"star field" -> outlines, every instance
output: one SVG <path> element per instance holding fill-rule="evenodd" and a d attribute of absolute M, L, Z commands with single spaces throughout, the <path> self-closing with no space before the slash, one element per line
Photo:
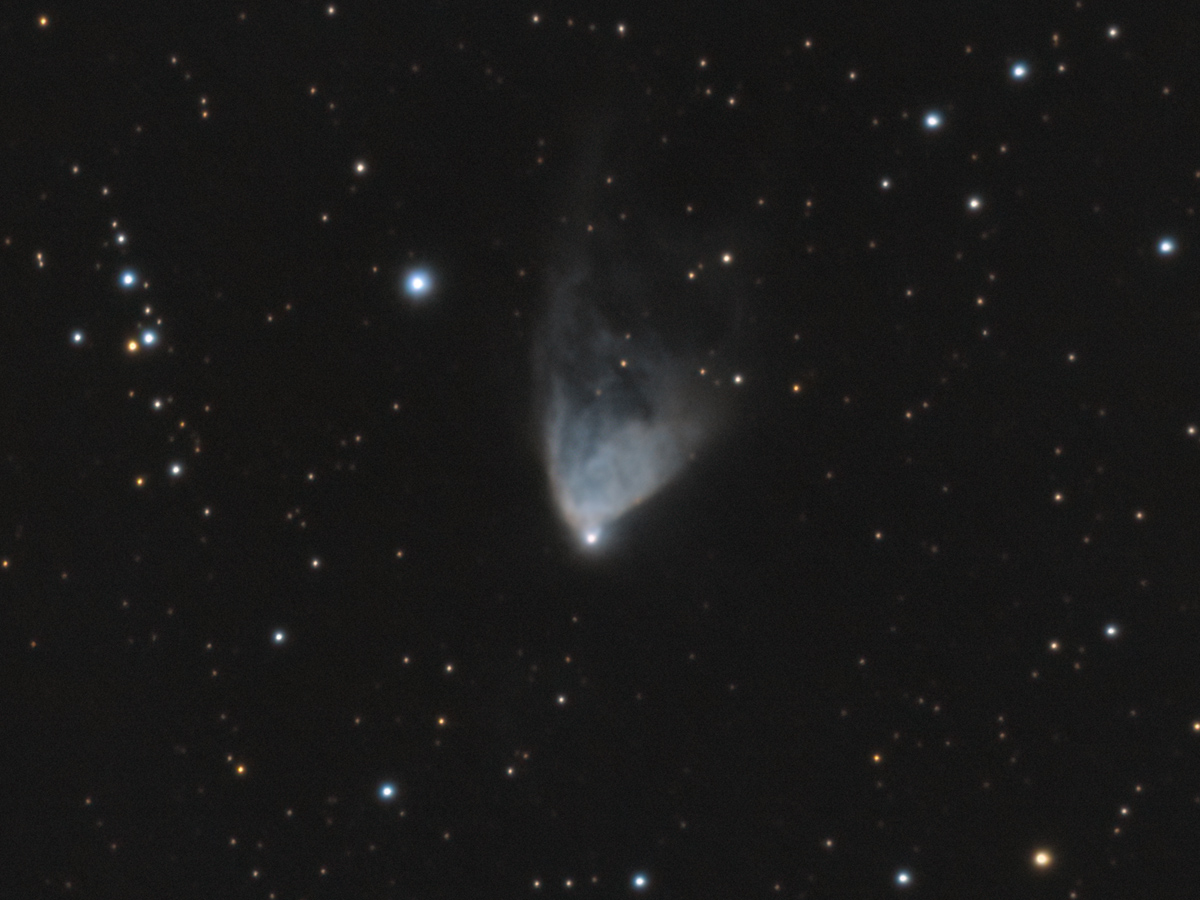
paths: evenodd
<path fill-rule="evenodd" d="M 1195 298 L 1200 86 L 1193 25 L 1136 5 L 1057 2 L 959 10 L 846 4 L 609 7 L 365 3 L 98 9 L 50 4 L 0 13 L 9 99 L 0 180 L 5 385 L 0 433 L 0 594 L 4 628 L 6 798 L 0 806 L 0 895 L 18 897 L 731 897 L 1187 897 L 1200 847 L 1200 605 L 1200 306 Z M 581 408 L 621 418 L 634 460 L 659 452 L 671 465 L 617 465 L 608 505 L 569 491 L 544 457 L 539 369 L 549 357 Z M 563 291 L 594 316 L 553 314 Z M 571 458 L 581 483 L 596 475 L 587 452 Z"/>

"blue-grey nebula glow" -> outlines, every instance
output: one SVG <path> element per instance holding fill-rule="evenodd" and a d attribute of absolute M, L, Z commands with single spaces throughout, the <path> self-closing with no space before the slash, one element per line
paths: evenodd
<path fill-rule="evenodd" d="M 623 105 L 602 99 L 583 123 L 579 157 L 563 171 L 543 285 L 545 308 L 533 345 L 536 438 L 558 514 L 583 551 L 613 550 L 617 522 L 682 478 L 709 444 L 732 423 L 734 385 L 742 382 L 730 371 L 742 340 L 743 311 L 748 301 L 739 245 L 750 233 L 741 220 L 727 218 L 723 204 L 694 219 L 684 198 L 692 191 L 713 190 L 709 174 L 660 157 L 659 135 L 645 136 Z"/>
<path fill-rule="evenodd" d="M 541 440 L 551 488 L 560 515 L 586 550 L 603 544 L 607 527 L 670 483 L 696 454 L 710 432 L 709 385 L 701 380 L 693 366 L 665 349 L 657 334 L 625 328 L 639 301 L 636 282 L 599 273 L 593 263 L 579 263 L 552 288 L 539 356 L 541 404 Z"/>

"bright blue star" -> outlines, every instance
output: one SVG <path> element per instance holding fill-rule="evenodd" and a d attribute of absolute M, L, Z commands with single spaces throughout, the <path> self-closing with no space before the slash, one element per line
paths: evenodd
<path fill-rule="evenodd" d="M 1177 250 L 1177 244 L 1174 238 L 1168 236 L 1160 239 L 1157 248 L 1158 254 L 1163 257 L 1168 257 L 1174 255 Z"/>
<path fill-rule="evenodd" d="M 378 789 L 377 794 L 379 799 L 384 802 L 391 802 L 396 798 L 398 791 L 395 783 L 388 781 L 381 784 Z"/>
<path fill-rule="evenodd" d="M 72 333 L 71 338 L 72 343 L 76 345 L 82 345 L 86 339 L 86 334 L 81 330 L 77 330 Z"/>
<path fill-rule="evenodd" d="M 434 282 L 432 274 L 426 269 L 420 268 L 408 271 L 404 277 L 404 291 L 411 299 L 420 300 L 429 296 L 433 290 Z"/>
<path fill-rule="evenodd" d="M 273 633 L 272 640 L 277 645 L 282 645 L 286 640 L 286 633 L 282 630 L 277 630 Z"/>
<path fill-rule="evenodd" d="M 119 277 L 119 284 L 124 288 L 129 289 L 135 287 L 138 281 L 138 276 L 136 271 L 132 269 L 127 269 L 122 271 Z"/>
<path fill-rule="evenodd" d="M 926 113 L 923 120 L 925 129 L 929 131 L 934 131 L 938 130 L 942 127 L 944 120 L 941 112 L 934 110 Z"/>
<path fill-rule="evenodd" d="M 896 872 L 894 879 L 896 886 L 902 888 L 907 888 L 911 886 L 913 882 L 913 876 L 910 870 L 902 869 Z"/>
<path fill-rule="evenodd" d="M 630 884 L 633 890 L 639 892 L 647 890 L 650 884 L 650 879 L 648 874 L 644 872 L 635 872 L 630 880 Z"/>
<path fill-rule="evenodd" d="M 152 329 L 147 329 L 142 332 L 140 338 L 142 345 L 148 347 L 156 343 L 158 339 L 157 332 Z"/>
<path fill-rule="evenodd" d="M 1010 77 L 1015 81 L 1023 81 L 1029 76 L 1029 66 L 1026 62 L 1018 61 L 1013 64 L 1010 70 Z"/>

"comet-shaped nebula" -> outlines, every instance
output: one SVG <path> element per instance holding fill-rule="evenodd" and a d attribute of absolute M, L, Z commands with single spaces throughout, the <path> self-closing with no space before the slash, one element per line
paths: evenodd
<path fill-rule="evenodd" d="M 633 215 L 601 215 L 571 220 L 555 269 L 546 286 L 547 307 L 535 350 L 539 440 L 552 494 L 560 516 L 585 551 L 604 545 L 611 525 L 676 479 L 717 430 L 724 406 L 711 369 L 701 362 L 712 355 L 712 334 L 728 327 L 727 285 L 716 272 L 699 285 L 689 267 L 701 255 L 692 243 L 662 237 L 672 229 Z"/>
<path fill-rule="evenodd" d="M 654 494 L 673 479 L 702 445 L 708 431 L 700 385 L 689 385 L 684 366 L 656 345 L 654 338 L 623 330 L 605 314 L 606 302 L 593 296 L 595 272 L 585 269 L 561 281 L 552 297 L 543 353 L 543 448 L 552 491 L 561 515 L 585 547 L 599 544 L 608 525 Z"/>

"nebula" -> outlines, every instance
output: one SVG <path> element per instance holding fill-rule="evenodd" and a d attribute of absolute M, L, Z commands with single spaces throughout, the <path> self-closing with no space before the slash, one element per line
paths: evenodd
<path fill-rule="evenodd" d="M 753 234 L 727 205 L 714 204 L 715 211 L 696 216 L 686 197 L 714 189 L 711 173 L 664 154 L 659 136 L 642 133 L 637 115 L 603 100 L 581 126 L 578 158 L 564 169 L 558 181 L 543 284 L 545 308 L 535 336 L 533 355 L 535 436 L 557 512 L 582 550 L 610 546 L 614 523 L 680 479 L 731 420 L 732 364 L 741 342 L 748 281 L 735 262 L 734 246 Z"/>
<path fill-rule="evenodd" d="M 670 354 L 655 335 L 623 329 L 614 311 L 628 308 L 637 298 L 621 291 L 620 280 L 603 276 L 586 263 L 558 282 L 550 296 L 548 316 L 541 338 L 540 359 L 542 449 L 551 489 L 561 517 L 584 548 L 601 545 L 608 526 L 672 481 L 701 447 L 710 430 L 711 411 L 704 397 L 705 386 L 686 363 Z"/>

